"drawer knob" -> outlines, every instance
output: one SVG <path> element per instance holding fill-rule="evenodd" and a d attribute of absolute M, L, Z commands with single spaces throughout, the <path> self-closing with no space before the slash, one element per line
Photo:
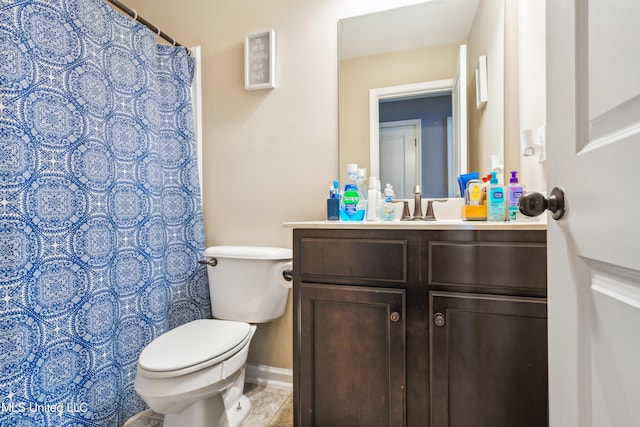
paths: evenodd
<path fill-rule="evenodd" d="M 434 322 L 434 324 L 438 327 L 443 327 L 445 324 L 445 315 L 441 313 L 436 313 L 433 318 Z"/>
<path fill-rule="evenodd" d="M 391 323 L 392 322 L 398 322 L 400 319 L 400 314 L 397 312 L 392 312 L 390 316 Z"/>

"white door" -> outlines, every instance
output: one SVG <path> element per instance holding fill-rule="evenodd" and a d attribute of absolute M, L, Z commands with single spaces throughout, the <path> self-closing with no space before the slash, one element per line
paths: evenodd
<path fill-rule="evenodd" d="M 568 209 L 564 218 L 548 223 L 548 275 L 550 427 L 640 427 L 640 201 L 638 189 L 640 164 L 640 56 L 637 51 L 640 40 L 640 0 L 549 0 L 547 4 L 547 116 L 548 187 L 564 187 Z"/>
<path fill-rule="evenodd" d="M 407 121 L 386 122 L 380 123 L 379 135 L 380 159 L 380 176 L 383 191 L 386 183 L 392 184 L 397 198 L 412 198 L 414 186 L 420 182 L 421 166 L 420 134 L 421 120 L 405 120 Z"/>

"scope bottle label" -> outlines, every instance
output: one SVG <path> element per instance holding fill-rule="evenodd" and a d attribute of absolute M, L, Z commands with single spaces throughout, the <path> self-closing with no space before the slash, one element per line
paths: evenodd
<path fill-rule="evenodd" d="M 357 187 L 353 185 L 347 185 L 344 192 L 343 197 L 343 202 L 345 207 L 345 211 L 347 215 L 351 216 L 355 215 L 358 209 L 358 205 L 360 201 L 360 196 L 357 190 Z"/>

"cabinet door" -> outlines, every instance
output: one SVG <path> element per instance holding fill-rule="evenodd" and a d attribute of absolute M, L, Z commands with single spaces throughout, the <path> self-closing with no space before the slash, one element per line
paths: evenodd
<path fill-rule="evenodd" d="M 344 286 L 301 283 L 299 287 L 299 309 L 296 319 L 299 323 L 300 345 L 299 408 L 296 426 L 301 427 L 404 426 L 405 362 L 405 291 L 401 289 Z"/>
<path fill-rule="evenodd" d="M 432 381 L 431 395 L 432 427 L 476 427 L 481 426 L 504 427 L 539 427 L 548 425 L 547 358 L 547 330 L 546 299 L 509 297 L 475 294 L 430 292 L 431 377 Z"/>

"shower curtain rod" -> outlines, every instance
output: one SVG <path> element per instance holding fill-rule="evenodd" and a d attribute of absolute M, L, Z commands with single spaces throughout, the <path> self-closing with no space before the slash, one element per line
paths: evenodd
<path fill-rule="evenodd" d="M 109 3 L 128 15 L 136 21 L 146 26 L 163 39 L 175 46 L 179 46 L 184 47 L 184 46 L 179 43 L 172 37 L 161 31 L 159 27 L 152 24 L 148 21 L 138 15 L 136 11 L 128 7 L 122 3 L 117 0 L 105 0 Z M 189 49 L 185 47 L 186 50 L 189 55 L 191 53 Z"/>

